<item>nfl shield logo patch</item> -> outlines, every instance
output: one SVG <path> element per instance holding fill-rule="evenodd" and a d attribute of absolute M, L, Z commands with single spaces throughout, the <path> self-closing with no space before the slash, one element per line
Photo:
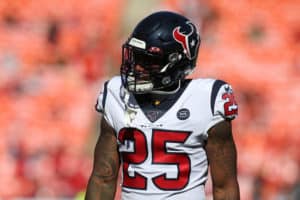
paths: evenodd
<path fill-rule="evenodd" d="M 190 111 L 188 109 L 184 108 L 180 109 L 177 113 L 177 118 L 180 120 L 184 120 L 188 119 L 190 115 Z"/>

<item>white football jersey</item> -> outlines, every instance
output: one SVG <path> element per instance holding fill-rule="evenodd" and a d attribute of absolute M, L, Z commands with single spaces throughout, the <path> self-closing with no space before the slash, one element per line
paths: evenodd
<path fill-rule="evenodd" d="M 96 109 L 103 114 L 107 121 L 115 131 L 117 135 L 119 148 L 122 164 L 122 200 L 176 200 L 180 199 L 197 200 L 205 200 L 204 185 L 207 179 L 208 171 L 208 163 L 206 154 L 204 148 L 208 135 L 207 131 L 216 124 L 226 119 L 230 120 L 235 118 L 237 114 L 238 108 L 234 98 L 231 86 L 224 82 L 219 80 L 209 79 L 193 79 L 188 85 L 172 106 L 162 115 L 158 118 L 151 119 L 151 113 L 146 116 L 136 101 L 133 95 L 126 91 L 122 86 L 120 77 L 118 76 L 105 83 L 103 90 L 97 99 Z M 153 114 L 155 117 L 155 110 Z"/>

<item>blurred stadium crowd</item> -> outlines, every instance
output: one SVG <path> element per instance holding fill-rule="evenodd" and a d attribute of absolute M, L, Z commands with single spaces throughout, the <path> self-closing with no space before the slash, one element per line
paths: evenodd
<path fill-rule="evenodd" d="M 121 45 L 131 27 L 130 17 L 135 16 L 133 8 L 145 2 L 140 1 L 106 0 L 0 0 L 0 7 L 0 198 L 13 200 L 17 197 L 36 198 L 44 197 L 59 198 L 72 198 L 84 190 L 92 168 L 92 153 L 98 134 L 98 117 L 94 110 L 94 103 L 104 80 L 119 72 Z M 242 200 L 267 200 L 300 199 L 300 139 L 299 135 L 300 93 L 300 4 L 298 0 L 250 0 L 236 1 L 214 0 L 157 0 L 152 2 L 151 9 L 146 10 L 140 18 L 154 10 L 169 9 L 180 12 L 193 20 L 201 27 L 202 40 L 197 69 L 193 77 L 211 77 L 223 79 L 232 84 L 240 107 L 239 116 L 234 122 L 234 134 L 238 150 L 238 166 Z M 206 189 L 211 200 L 211 187 L 209 182 Z M 134 24 L 141 19 L 136 16 Z M 141 13 L 142 9 L 135 12 Z"/>

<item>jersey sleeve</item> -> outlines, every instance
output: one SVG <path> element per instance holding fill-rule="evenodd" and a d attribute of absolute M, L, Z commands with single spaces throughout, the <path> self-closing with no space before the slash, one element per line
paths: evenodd
<path fill-rule="evenodd" d="M 107 88 L 108 82 L 107 80 L 104 84 L 104 85 L 97 99 L 95 106 L 96 111 L 100 113 L 104 114 L 105 107 L 107 94 Z"/>
<path fill-rule="evenodd" d="M 231 85 L 225 82 L 220 80 L 216 80 L 213 85 L 211 92 L 211 103 L 210 101 L 212 115 L 212 119 L 208 126 L 206 130 L 208 130 L 213 126 L 218 123 L 225 120 L 230 120 L 230 121 L 236 118 L 238 114 L 238 105 L 235 99 L 233 90 Z"/>
<path fill-rule="evenodd" d="M 108 85 L 109 81 L 106 81 L 97 99 L 96 103 L 95 108 L 97 112 L 101 113 L 104 118 L 111 127 L 114 127 L 114 125 L 112 117 L 110 113 L 109 109 L 107 109 L 107 97 L 109 96 L 108 93 Z"/>

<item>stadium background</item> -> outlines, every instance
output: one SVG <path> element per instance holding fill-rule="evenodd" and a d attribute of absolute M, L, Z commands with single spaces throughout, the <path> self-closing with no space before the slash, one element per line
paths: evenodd
<path fill-rule="evenodd" d="M 300 178 L 299 174 L 300 158 L 299 116 L 300 112 L 300 60 L 299 56 L 300 44 L 300 2 L 296 0 L 242 0 L 236 1 L 214 0 L 154 0 L 150 1 L 130 0 L 0 0 L 0 199 L 81 199 L 92 167 L 92 152 L 98 135 L 99 125 L 99 116 L 94 109 L 94 103 L 104 80 L 119 73 L 121 45 L 137 22 L 152 11 L 167 9 L 180 12 L 193 20 L 201 28 L 202 42 L 195 77 L 213 77 L 226 80 L 233 85 L 240 108 L 238 117 L 234 122 L 234 135 L 239 153 L 238 160 L 239 178 L 242 200 L 255 200 L 300 199 Z M 209 181 L 206 187 L 208 199 L 211 199 L 211 185 Z"/>

